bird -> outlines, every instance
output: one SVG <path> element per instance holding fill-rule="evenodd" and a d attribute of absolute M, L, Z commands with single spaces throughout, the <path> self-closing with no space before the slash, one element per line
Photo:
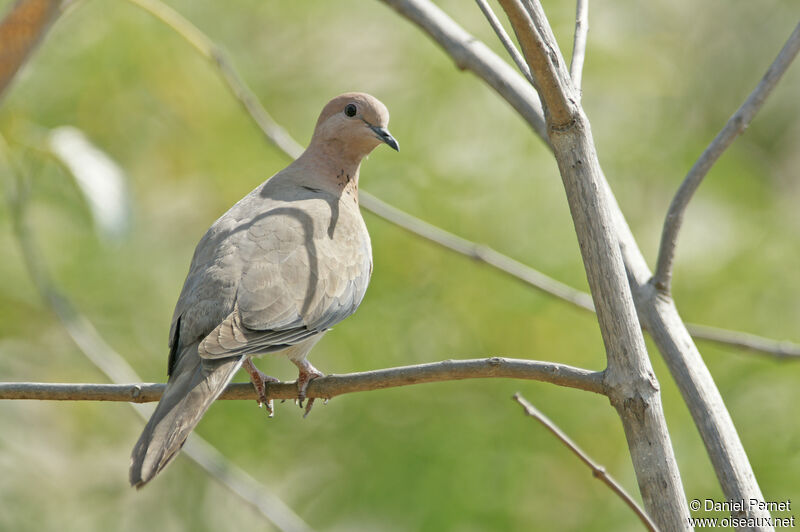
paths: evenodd
<path fill-rule="evenodd" d="M 305 357 L 330 328 L 355 312 L 365 294 L 372 272 L 372 254 L 369 234 L 359 209 L 358 190 L 361 161 L 382 143 L 399 152 L 399 144 L 387 129 L 390 115 L 385 105 L 369 94 L 353 92 L 334 97 L 321 111 L 308 147 L 297 159 L 249 193 L 212 224 L 197 246 L 173 314 L 169 335 L 168 385 L 132 451 L 129 478 L 131 485 L 141 489 L 176 457 L 191 431 L 242 366 L 249 374 L 259 399 L 272 416 L 272 403 L 265 395 L 265 383 L 278 380 L 257 370 L 250 358 L 268 353 L 283 353 L 298 367 L 298 402 L 302 408 L 310 381 L 323 375 Z M 313 398 L 307 401 L 306 415 L 313 404 Z"/>

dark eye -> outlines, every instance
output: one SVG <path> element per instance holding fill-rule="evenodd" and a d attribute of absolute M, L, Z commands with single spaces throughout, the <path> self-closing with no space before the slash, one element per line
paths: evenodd
<path fill-rule="evenodd" d="M 350 103 L 345 106 L 344 112 L 346 116 L 351 117 L 355 116 L 357 112 L 357 108 L 355 104 Z"/>

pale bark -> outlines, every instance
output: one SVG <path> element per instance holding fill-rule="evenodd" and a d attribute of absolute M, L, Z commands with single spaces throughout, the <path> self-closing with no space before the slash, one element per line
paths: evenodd
<path fill-rule="evenodd" d="M 606 351 L 608 366 L 605 377 L 609 398 L 619 415 L 624 428 L 639 487 L 647 512 L 662 530 L 688 530 L 689 511 L 662 409 L 659 386 L 649 361 L 618 243 L 589 124 L 579 104 L 579 99 L 539 2 L 527 2 L 524 9 L 520 0 L 499 0 L 508 15 L 531 71 L 545 111 L 549 137 L 565 188 Z"/>
<path fill-rule="evenodd" d="M 344 394 L 418 384 L 456 380 L 484 378 L 505 378 L 541 381 L 605 395 L 603 373 L 556 363 L 499 357 L 484 359 L 454 360 L 339 375 L 333 374 L 315 379 L 309 384 L 306 397 L 328 399 Z M 59 400 L 117 401 L 143 403 L 158 401 L 166 385 L 158 383 L 130 384 L 89 384 L 29 383 L 0 383 L 0 399 Z M 259 399 L 251 383 L 230 384 L 219 398 L 224 400 Z M 295 399 L 297 395 L 296 383 L 266 383 L 266 393 L 270 399 Z"/>

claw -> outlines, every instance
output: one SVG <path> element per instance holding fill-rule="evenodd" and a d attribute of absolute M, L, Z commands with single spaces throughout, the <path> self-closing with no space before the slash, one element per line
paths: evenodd
<path fill-rule="evenodd" d="M 324 376 L 324 374 L 318 370 L 306 360 L 304 359 L 298 361 L 293 360 L 299 369 L 299 373 L 297 381 L 298 394 L 296 402 L 302 409 L 303 403 L 306 399 L 307 389 L 310 382 L 314 379 Z M 305 407 L 304 418 L 308 415 L 314 403 L 314 398 L 309 398 Z"/>
<path fill-rule="evenodd" d="M 270 418 L 274 417 L 274 401 L 266 395 L 266 383 L 271 382 L 279 382 L 279 379 L 270 376 L 265 374 L 256 368 L 249 357 L 243 364 L 243 366 L 250 376 L 251 381 L 258 396 L 257 401 L 259 408 L 266 406 L 267 413 Z"/>

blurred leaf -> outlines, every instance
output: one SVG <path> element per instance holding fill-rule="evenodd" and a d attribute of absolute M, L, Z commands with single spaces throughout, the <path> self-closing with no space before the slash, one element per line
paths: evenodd
<path fill-rule="evenodd" d="M 130 227 L 131 211 L 126 177 L 121 167 L 108 155 L 96 146 L 77 128 L 70 126 L 63 126 L 52 130 L 48 138 L 49 147 L 55 156 L 68 168 L 86 199 L 94 220 L 98 233 L 107 240 L 116 240 L 126 235 Z"/>

